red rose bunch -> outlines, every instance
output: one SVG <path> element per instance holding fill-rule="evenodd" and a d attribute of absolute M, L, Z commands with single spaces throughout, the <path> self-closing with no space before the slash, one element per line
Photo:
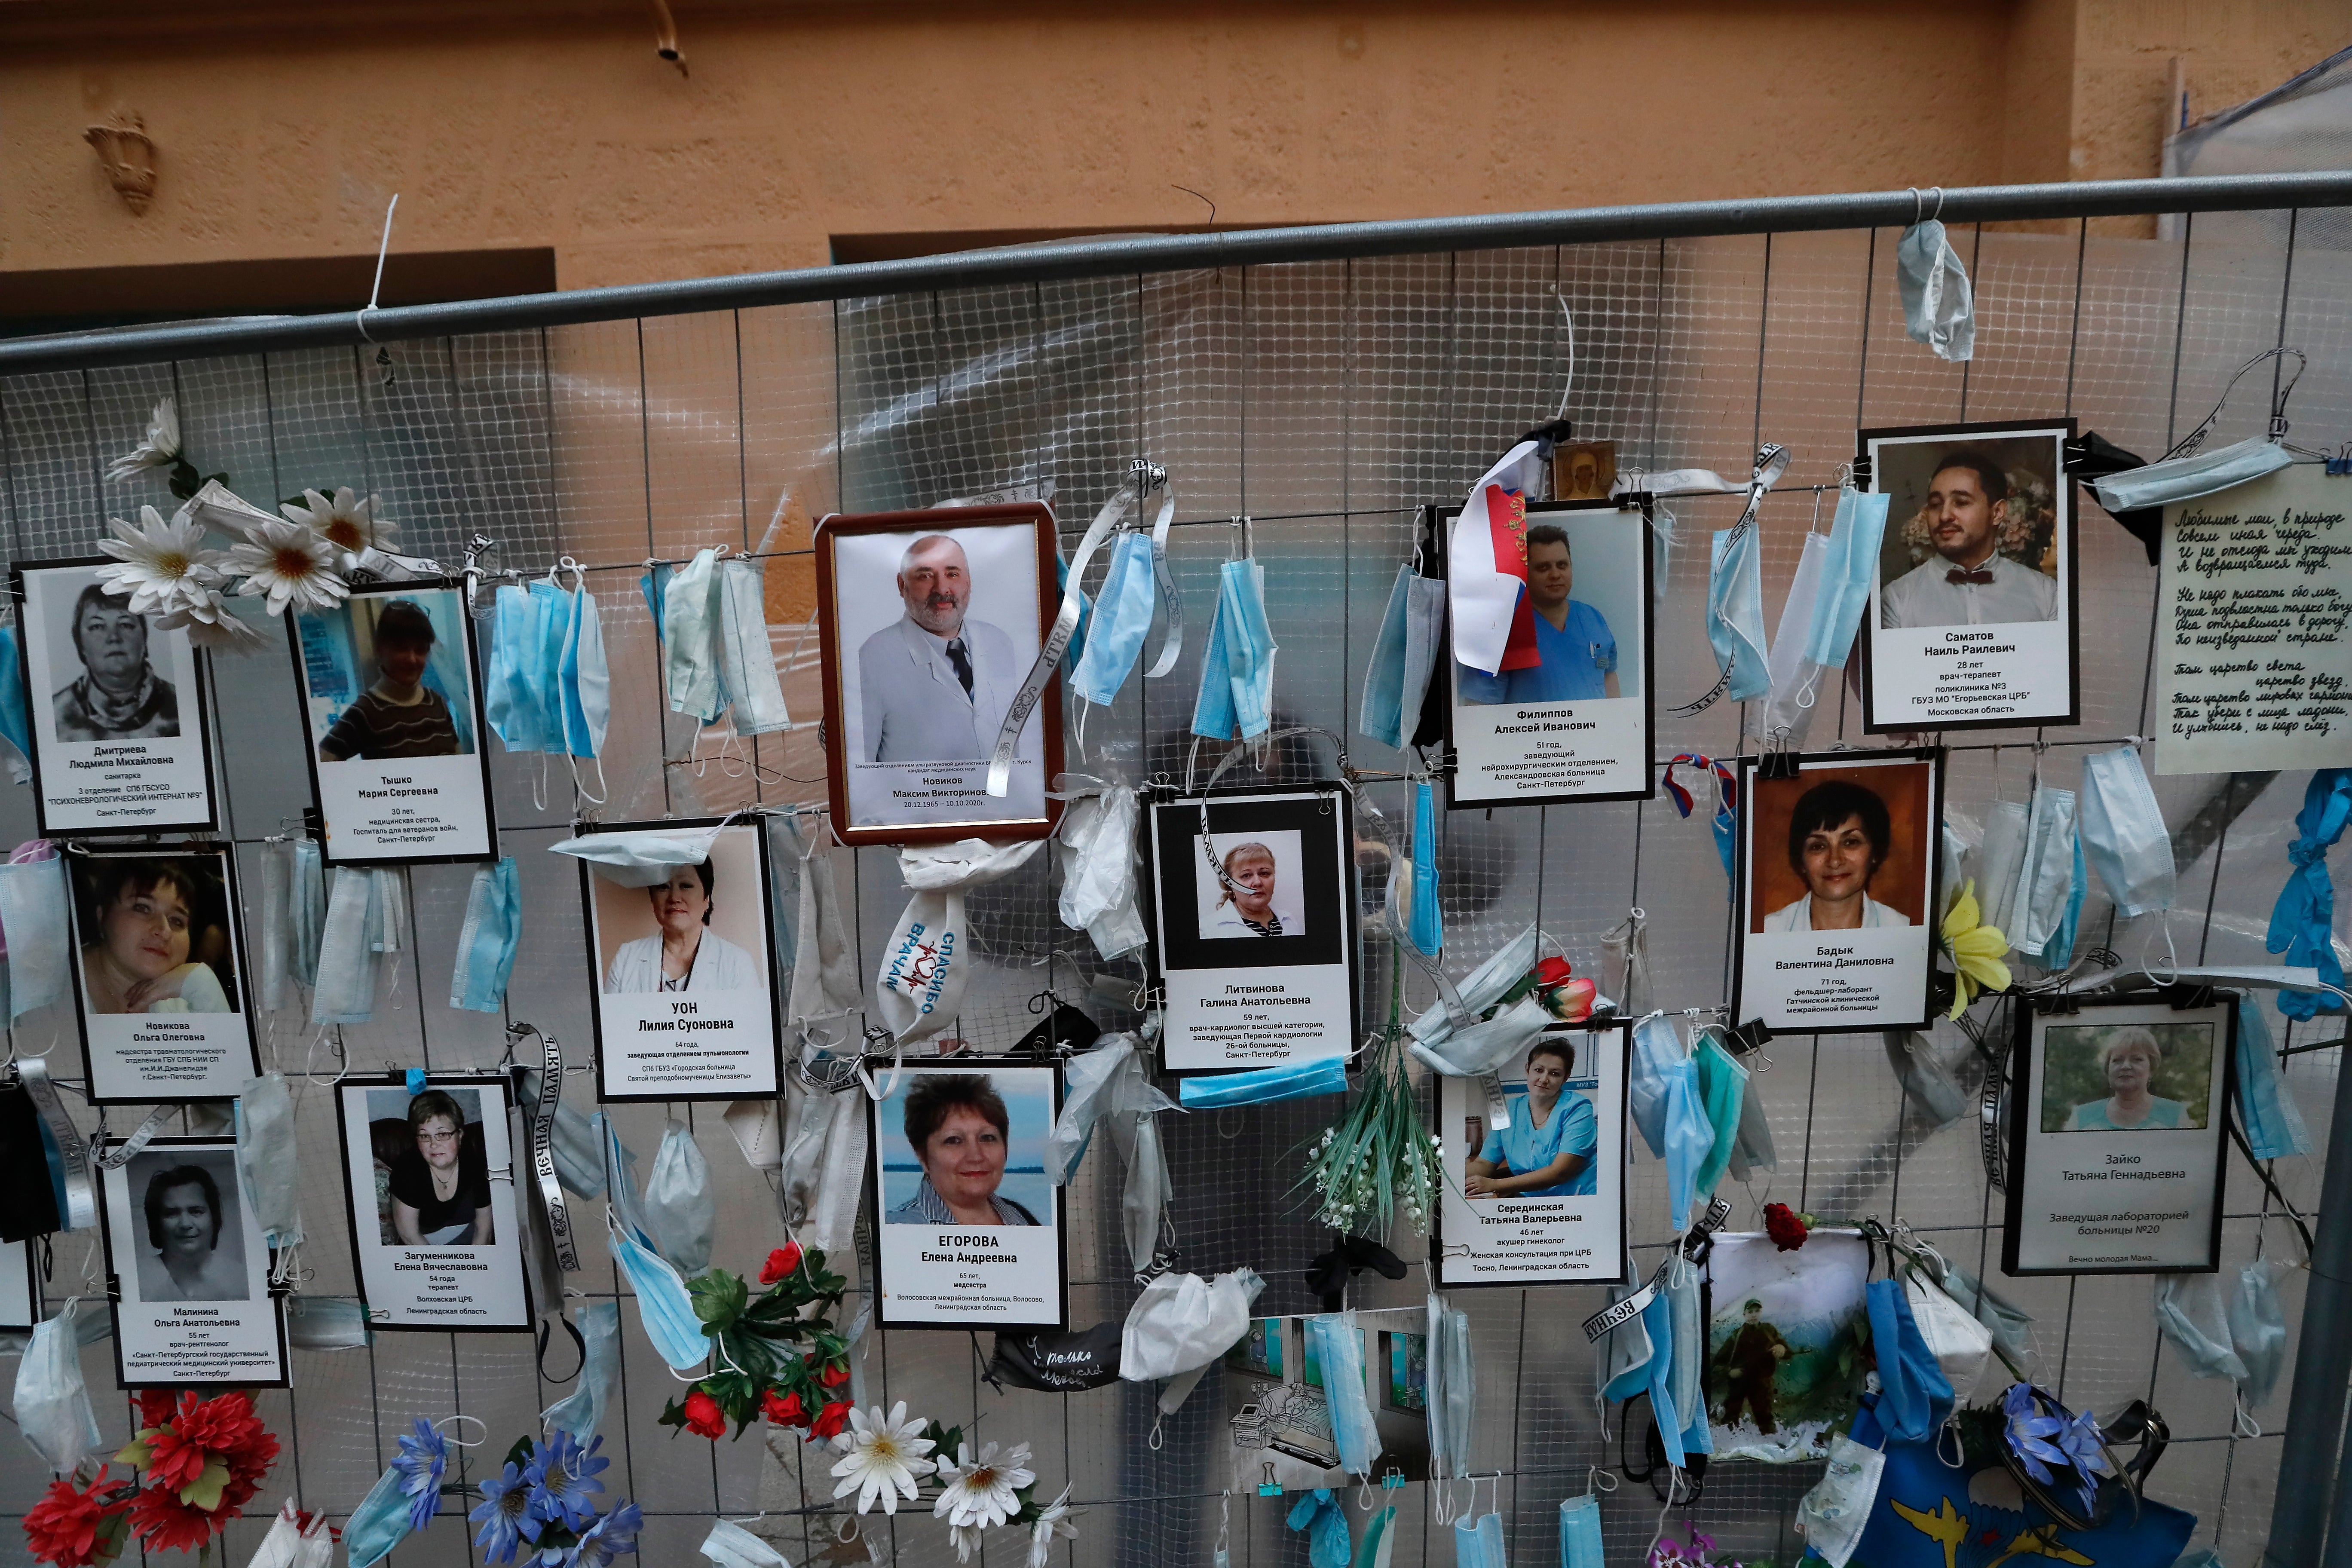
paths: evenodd
<path fill-rule="evenodd" d="M 1798 1215 L 1784 1204 L 1774 1203 L 1764 1205 L 1762 1214 L 1767 1232 L 1779 1250 L 1784 1251 L 1801 1249 L 1809 1235 L 1809 1229 L 1805 1217 Z"/>
<path fill-rule="evenodd" d="M 136 1481 L 107 1484 L 105 1468 L 84 1489 L 67 1480 L 56 1480 L 25 1521 L 36 1559 L 65 1568 L 81 1568 L 115 1560 L 132 1533 L 148 1552 L 189 1551 L 207 1546 L 255 1496 L 278 1454 L 278 1444 L 255 1415 L 249 1394 L 236 1391 L 202 1401 L 192 1392 L 144 1391 L 139 1396 L 142 1428 L 115 1458 L 145 1473 Z"/>
<path fill-rule="evenodd" d="M 1527 978 L 1547 1010 L 1563 1022 L 1580 1022 L 1590 1017 L 1597 994 L 1597 985 L 1592 980 L 1572 978 L 1572 967 L 1565 958 L 1556 956 L 1541 959 Z"/>
<path fill-rule="evenodd" d="M 771 1251 L 758 1275 L 759 1293 L 740 1276 L 713 1268 L 687 1282 L 699 1319 L 715 1343 L 714 1372 L 696 1383 L 681 1402 L 671 1402 L 660 1423 L 713 1439 L 724 1436 L 730 1421 L 739 1437 L 748 1425 L 763 1417 L 775 1426 L 804 1428 L 811 1438 L 831 1436 L 845 1425 L 849 1406 L 832 1393 L 848 1382 L 847 1343 L 832 1321 L 847 1281 L 825 1271 L 824 1254 L 791 1243 Z"/>

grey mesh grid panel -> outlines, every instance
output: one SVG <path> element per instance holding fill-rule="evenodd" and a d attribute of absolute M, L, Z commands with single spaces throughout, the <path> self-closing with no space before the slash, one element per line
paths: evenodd
<path fill-rule="evenodd" d="M 378 496 L 405 550 L 451 560 L 479 531 L 527 576 L 573 557 L 604 611 L 614 709 L 605 767 L 581 776 L 607 822 L 821 799 L 810 537 L 795 521 L 769 543 L 772 637 L 798 730 L 746 742 L 667 713 L 640 578 L 645 559 L 758 546 L 788 493 L 805 515 L 919 506 L 1010 485 L 1051 485 L 1067 545 L 1139 455 L 1167 465 L 1180 501 L 1171 552 L 1188 616 L 1178 669 L 1071 723 L 1073 771 L 1180 777 L 1219 567 L 1250 543 L 1268 570 L 1281 722 L 1344 735 L 1352 763 L 1384 770 L 1400 759 L 1351 732 L 1358 681 L 1417 506 L 1451 502 L 1508 440 L 1564 405 L 1581 434 L 1616 440 L 1621 470 L 1700 465 L 1739 479 L 1759 437 L 1790 445 L 1796 460 L 1762 517 L 1769 626 L 1816 510 L 1861 426 L 2071 415 L 2150 458 L 2202 417 L 2242 359 L 2284 342 L 2313 358 L 2289 410 L 2298 439 L 2332 447 L 2352 425 L 2344 252 L 2287 241 L 2300 219 L 2283 213 L 2161 242 L 1954 227 L 1978 289 L 1979 356 L 1949 366 L 1904 338 L 1891 228 L 1339 260 L 790 306 L 0 380 L 0 518 L 13 560 L 86 555 L 105 518 L 170 504 L 161 475 L 102 479 L 172 392 L 194 460 L 262 504 L 341 483 Z M 1441 849 L 1452 973 L 1532 919 L 1582 971 L 1631 906 L 1645 910 L 1662 1005 L 1697 1007 L 1723 997 L 1728 907 L 1704 810 L 1685 821 L 1657 801 L 1453 815 Z M 1069 1484 L 1085 1512 L 1070 1565 L 1203 1561 L 1217 1541 L 1225 1488 L 1215 1378 L 1153 1436 L 1150 1398 L 1127 1386 L 1066 1397 L 986 1388 L 963 1335 L 898 1331 L 869 1350 L 868 1396 L 1034 1446 L 1045 1494 Z M 1733 1197 L 1739 1227 L 1771 1200 L 1839 1217 L 1901 1217 L 1997 1279 L 1997 1216 L 1966 1124 L 1932 1130 L 1906 1107 L 1874 1037 L 1780 1038 L 1758 1079 L 1781 1163 Z M 2177 1436 L 2155 1491 L 2200 1514 L 2200 1539 L 2241 1563 L 2259 1550 L 2284 1442 L 2284 1384 L 2252 1440 L 2233 1436 L 2227 1387 L 2193 1381 L 2156 1343 L 2145 1279 L 2003 1282 L 2034 1315 L 2039 1374 L 2079 1408 L 2154 1394 Z M 259 1401 L 287 1449 L 267 1494 L 347 1511 L 415 1415 L 478 1415 L 493 1433 L 471 1476 L 556 1397 L 523 1337 L 384 1334 L 369 1352 L 293 1353 L 294 1387 Z M 1481 1376 L 1477 1468 L 1494 1471 L 1514 1563 L 1551 1562 L 1555 1505 L 1620 1450 L 1602 1437 L 1580 1321 L 1598 1289 L 1465 1290 Z M 798 1563 L 824 1551 L 829 1525 L 787 1510 L 830 1498 L 829 1455 L 674 1436 L 654 1420 L 675 1388 L 627 1310 L 607 1482 L 647 1510 L 646 1562 L 688 1562 L 714 1510 L 751 1517 Z M 1298 1148 L 1335 1110 L 1314 1102 L 1165 1119 L 1184 1267 L 1264 1272 L 1263 1311 L 1308 1310 L 1299 1268 L 1328 1243 L 1294 1192 Z M 2083 515 L 2084 725 L 1974 735 L 1952 755 L 1951 821 L 1972 837 L 1993 798 L 2021 799 L 2035 769 L 2071 783 L 2085 749 L 2145 731 L 2153 576 L 2137 544 L 2092 508 Z M 492 766 L 506 849 L 520 862 L 527 914 L 509 1008 L 586 1058 L 588 973 L 574 867 L 544 853 L 584 802 L 562 761 L 496 755 Z M 1046 987 L 1126 1027 L 1139 964 L 1105 964 L 1057 920 L 1045 859 L 971 900 L 980 972 L 955 1032 L 982 1052 L 1010 1046 Z M 371 1023 L 341 1031 L 354 1067 L 484 1065 L 499 1055 L 502 1020 L 445 1005 L 469 868 L 411 871 L 415 931 Z M 2182 959 L 2259 961 L 2302 777 L 2241 781 L 2249 804 L 2185 858 L 2170 935 Z M 283 650 L 215 668 L 226 789 L 251 893 L 261 848 L 307 802 Z M 671 1117 L 691 1128 L 715 1173 L 724 1263 L 748 1271 L 780 1235 L 772 1196 L 708 1106 L 614 1108 L 642 1173 Z M 1698 635 L 1707 535 L 1737 516 L 1736 498 L 1677 500 L 1655 674 L 1662 711 L 1706 689 L 1716 672 Z M 1685 1518 L 1750 1559 L 1792 1560 L 1789 1512 L 1815 1471 L 1724 1465 Z M 1078 1325 L 1119 1317 L 1130 1302 L 1111 1161 L 1094 1155 L 1072 1194 L 1071 1306 Z M 891 854 L 835 852 L 848 913 L 869 961 L 905 898 Z M 1230 1504 L 1230 1550 L 1244 1568 L 1304 1563 L 1304 1543 L 1244 1479 Z M 305 1194 L 311 1291 L 353 1289 L 340 1191 L 325 1179 Z M 2224 1263 L 2294 1251 L 2242 1163 L 2232 1172 Z M 1659 753 L 1735 752 L 1744 714 L 1726 703 L 1660 724 Z M 1612 1562 L 1635 1561 L 1658 1519 L 1647 1489 L 1630 1483 L 1602 1503 Z M 1628 1184 L 1636 1248 L 1652 1259 L 1664 1239 L 1663 1173 L 1637 1146 Z M 1417 1485 L 1400 1493 L 1399 1561 L 1448 1563 L 1453 1550 Z M 867 1525 L 907 1568 L 944 1568 L 946 1535 L 928 1516 Z M 2095 888 L 2084 932 L 2131 958 L 2165 949 L 2160 920 L 2117 921 Z M 331 1070 L 316 1032 L 293 1009 L 266 1021 L 274 1062 Z M 2324 1132 L 2338 1050 L 2291 1056 L 2286 1079 Z M 456 1500 L 396 1563 L 475 1562 Z M 2229 402 L 2216 442 L 2258 430 L 2272 382 L 2264 366 Z M 2218 775 L 2158 781 L 2176 829 L 2231 785 Z M 1331 744 L 1305 736 L 1276 749 L 1275 778 L 1331 777 Z M 331 1100 L 306 1089 L 299 1116 L 306 1159 L 331 1165 Z M 1862 742 L 1851 693 L 1827 690 L 1814 740 Z M 593 1222 L 577 1288 L 604 1299 L 622 1288 Z M 21 1457 L 0 1469 L 0 1514 L 21 1515 L 41 1479 Z M 2280 1163 L 2282 1186 L 2306 1211 L 2317 1196 L 2318 1159 Z M 79 1289 L 86 1241 L 60 1237 L 51 1301 Z M 1360 1305 L 1417 1305 L 1419 1275 L 1360 1286 Z M 1367 923 L 1368 1016 L 1394 956 Z M 1940 1026 L 1929 1044 L 1973 1088 L 1965 1041 Z M 16 1043 L 38 1051 L 71 1025 L 33 1016 Z M 6 791 L 0 824 L 30 837 L 26 793 Z M 1410 809 L 1402 785 L 1364 792 L 1393 823 Z M 249 1554 L 266 1521 L 232 1528 L 230 1560 Z M 110 1442 L 126 1435 L 123 1402 L 100 1393 Z M 104 1346 L 85 1357 L 94 1388 L 112 1382 Z"/>

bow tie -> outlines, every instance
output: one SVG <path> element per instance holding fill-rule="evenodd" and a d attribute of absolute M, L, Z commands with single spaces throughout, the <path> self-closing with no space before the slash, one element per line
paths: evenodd
<path fill-rule="evenodd" d="M 1947 582 L 1955 584 L 1989 584 L 1994 582 L 1994 574 L 1989 569 L 1965 570 L 1952 567 L 1947 574 Z"/>

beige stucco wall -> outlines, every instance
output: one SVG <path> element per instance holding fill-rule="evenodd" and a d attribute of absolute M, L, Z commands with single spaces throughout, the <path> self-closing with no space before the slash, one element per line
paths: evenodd
<path fill-rule="evenodd" d="M 2352 38 L 2352 0 L 2024 0 L 1997 5 L 1670 0 L 1654 5 L 734 5 L 677 0 L 689 77 L 656 58 L 649 11 L 625 4 L 220 4 L 210 9 L 0 0 L 0 271 L 372 252 L 387 196 L 402 193 L 398 249 L 553 246 L 563 287 L 824 262 L 834 234 L 1171 226 L 1209 216 L 1183 184 L 1213 197 L 1220 225 L 1324 221 L 1699 197 L 2155 174 L 2174 59 L 2201 110 L 2245 97 Z M 160 147 L 161 193 L 134 217 L 110 192 L 81 131 L 115 108 L 138 111 Z"/>

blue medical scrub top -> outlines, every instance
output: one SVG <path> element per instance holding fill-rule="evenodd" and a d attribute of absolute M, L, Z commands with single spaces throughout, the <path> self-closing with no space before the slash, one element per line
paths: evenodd
<path fill-rule="evenodd" d="M 1540 1169 L 1564 1154 L 1583 1155 L 1587 1163 L 1571 1180 L 1548 1187 L 1524 1190 L 1512 1196 L 1594 1195 L 1596 1173 L 1593 1158 L 1598 1140 L 1598 1118 L 1592 1105 L 1580 1093 L 1564 1089 L 1544 1127 L 1534 1128 L 1525 1097 L 1515 1096 L 1510 1127 L 1487 1133 L 1478 1153 L 1481 1160 L 1507 1166 L 1511 1174 L 1526 1174 Z"/>
<path fill-rule="evenodd" d="M 1617 647 L 1605 618 L 1589 604 L 1570 598 L 1562 626 L 1556 629 L 1541 613 L 1533 616 L 1539 665 L 1494 675 L 1460 666 L 1459 689 L 1464 702 L 1488 704 L 1554 702 L 1605 698 L 1605 677 L 1617 668 Z"/>

